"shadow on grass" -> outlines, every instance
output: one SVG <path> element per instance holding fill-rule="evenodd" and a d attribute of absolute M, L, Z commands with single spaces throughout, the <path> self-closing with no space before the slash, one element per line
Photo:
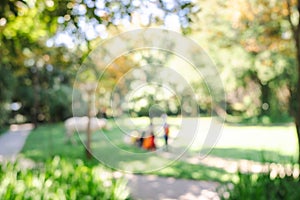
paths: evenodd
<path fill-rule="evenodd" d="M 252 117 L 249 118 L 245 117 L 233 116 L 227 118 L 226 123 L 232 126 L 274 126 L 278 126 L 289 125 L 293 123 L 294 122 L 293 118 L 287 115 L 281 116 L 281 115 L 276 118 L 268 116 L 264 116 Z"/>
<path fill-rule="evenodd" d="M 215 148 L 210 152 L 209 156 L 210 155 L 222 158 L 237 159 L 242 159 L 265 163 L 268 162 L 283 163 L 281 164 L 288 163 L 295 163 L 297 158 L 290 155 L 285 155 L 275 151 L 271 151 L 263 150 L 263 151 L 251 149 L 230 148 Z"/>
<path fill-rule="evenodd" d="M 161 176 L 178 178 L 183 179 L 201 180 L 205 180 L 221 182 L 225 182 L 232 181 L 236 176 L 236 174 L 229 173 L 222 169 L 213 167 L 203 166 L 204 165 L 191 164 L 181 161 L 176 161 L 171 165 L 152 174 L 155 174 Z"/>

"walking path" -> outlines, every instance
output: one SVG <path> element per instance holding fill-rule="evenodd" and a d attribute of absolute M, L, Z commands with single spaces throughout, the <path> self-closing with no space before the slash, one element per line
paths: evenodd
<path fill-rule="evenodd" d="M 216 188 L 221 184 L 215 182 L 205 181 L 199 181 L 189 180 L 170 178 L 165 178 L 152 175 L 145 176 L 137 175 L 127 175 L 128 180 L 128 185 L 130 189 L 133 199 L 138 200 L 154 200 L 152 199 L 161 200 L 219 200 L 220 198 L 216 192 Z"/>
<path fill-rule="evenodd" d="M 2 135 L 0 137 L 0 161 L 9 160 L 15 160 L 18 154 L 22 149 L 29 134 L 33 127 L 33 125 L 31 124 L 25 124 L 21 125 L 11 125 L 10 130 Z"/>

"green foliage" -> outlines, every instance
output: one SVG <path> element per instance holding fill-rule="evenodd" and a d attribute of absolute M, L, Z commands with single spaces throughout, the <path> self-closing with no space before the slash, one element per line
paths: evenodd
<path fill-rule="evenodd" d="M 32 169 L 23 168 L 21 163 L 17 163 L 13 164 L 9 163 L 0 166 L 0 199 L 6 200 L 15 199 L 94 199 L 112 199 L 117 200 L 128 199 L 129 194 L 124 180 L 120 178 L 116 179 L 113 175 L 112 172 L 100 166 L 88 167 L 80 160 L 73 161 L 71 160 L 61 159 L 58 157 L 54 157 L 53 159 L 49 160 L 42 166 L 37 166 Z"/>
<path fill-rule="evenodd" d="M 71 94 L 70 90 L 73 86 L 74 77 L 80 65 L 95 44 L 101 39 L 99 35 L 108 31 L 113 31 L 110 26 L 120 26 L 119 22 L 125 20 L 131 23 L 132 12 L 144 13 L 146 9 L 151 12 L 146 12 L 145 17 L 149 19 L 149 23 L 163 24 L 165 19 L 169 15 L 179 15 L 182 30 L 187 32 L 192 17 L 197 10 L 191 1 L 185 1 L 174 3 L 170 3 L 166 1 L 148 2 L 133 4 L 129 2 L 117 1 L 105 1 L 97 5 L 94 1 L 69 1 L 53 0 L 49 1 L 39 0 L 34 1 L 14 0 L 5 0 L 0 2 L 0 53 L 1 57 L 0 64 L 0 124 L 18 121 L 15 119 L 17 114 L 22 115 L 22 119 L 33 122 L 58 121 L 70 116 L 71 107 L 70 100 Z M 20 103 L 22 107 L 17 113 L 12 112 L 7 106 L 14 101 Z M 112 79 L 104 77 L 106 84 L 119 79 L 115 77 Z M 156 7 L 155 11 L 147 8 L 148 6 L 152 6 Z M 127 71 L 118 71 L 120 76 Z M 14 88 L 12 82 L 16 82 L 17 88 Z M 87 30 L 84 24 L 88 25 L 91 29 Z M 99 32 L 100 25 L 104 30 Z M 66 38 L 60 39 L 63 34 Z M 161 14 L 157 15 L 158 9 Z M 10 113 L 12 120 L 8 116 Z"/>
<path fill-rule="evenodd" d="M 227 95 L 227 112 L 229 115 L 228 119 L 238 116 L 247 119 L 268 117 L 270 123 L 285 120 L 286 116 L 290 115 L 289 105 L 298 103 L 291 98 L 295 92 L 294 88 L 297 78 L 295 51 L 292 34 L 288 20 L 286 6 L 286 1 L 273 1 L 259 0 L 247 1 L 234 0 L 226 2 L 216 1 L 207 3 L 202 1 L 203 11 L 199 14 L 204 20 L 200 23 L 191 25 L 194 26 L 204 27 L 199 41 L 201 43 L 204 37 L 208 39 L 207 49 L 221 71 L 221 75 Z M 218 17 L 215 16 L 217 12 Z"/>
<path fill-rule="evenodd" d="M 49 111 L 45 113 L 49 113 L 49 115 L 47 119 L 49 121 L 59 121 L 66 118 L 71 116 L 72 114 L 71 110 L 72 98 L 72 88 L 67 85 L 60 85 L 59 87 L 49 90 L 49 97 L 48 102 L 45 103 L 45 106 L 48 106 Z"/>
<path fill-rule="evenodd" d="M 0 135 L 5 133 L 8 129 L 7 127 L 0 127 Z"/>
<path fill-rule="evenodd" d="M 0 117 L 0 127 L 7 123 L 6 119 L 8 118 L 10 110 L 10 104 L 12 100 L 13 92 L 14 89 L 16 84 L 16 81 L 12 74 L 7 65 L 2 65 L 0 68 Z"/>
<path fill-rule="evenodd" d="M 278 175 L 275 177 L 271 177 L 270 173 L 254 174 L 244 174 L 240 172 L 238 174 L 238 182 L 233 184 L 229 184 L 226 186 L 220 188 L 220 192 L 222 199 L 232 199 L 230 200 L 243 199 L 247 200 L 254 199 L 267 200 L 271 199 L 278 200 L 282 199 L 287 200 L 296 200 L 300 199 L 300 193 L 298 189 L 300 186 L 299 177 L 295 177 L 291 174 L 281 177 Z"/>

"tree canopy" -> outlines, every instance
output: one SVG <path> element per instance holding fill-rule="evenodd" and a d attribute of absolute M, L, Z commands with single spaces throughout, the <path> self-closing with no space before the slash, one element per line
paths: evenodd
<path fill-rule="evenodd" d="M 112 1 L 88 0 L 82 1 L 72 0 L 68 1 L 52 0 L 17 0 L 11 1 L 5 0 L 0 3 L 0 39 L 1 71 L 0 75 L 1 107 L 1 124 L 5 123 L 29 121 L 35 122 L 50 121 L 59 121 L 71 115 L 70 107 L 72 86 L 77 70 L 85 57 L 99 41 L 105 38 L 111 33 L 117 33 L 130 24 L 146 27 L 154 24 L 159 25 L 166 25 L 167 18 L 175 16 L 183 32 L 188 32 L 192 14 L 196 12 L 195 7 L 190 1 Z M 106 80 L 107 86 L 128 69 L 128 63 L 119 59 L 119 64 L 124 70 L 110 68 L 110 73 Z"/>

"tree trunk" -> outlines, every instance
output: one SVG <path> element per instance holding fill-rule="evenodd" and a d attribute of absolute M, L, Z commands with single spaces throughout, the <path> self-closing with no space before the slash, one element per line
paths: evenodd
<path fill-rule="evenodd" d="M 300 125 L 298 124 L 296 123 L 298 122 L 295 122 L 297 134 L 298 149 L 298 163 L 300 166 Z"/>
<path fill-rule="evenodd" d="M 90 117 L 88 117 L 88 121 L 87 132 L 86 149 L 86 155 L 87 159 L 91 159 L 92 158 L 91 149 L 91 135 L 90 122 L 90 120 L 91 122 Z"/>
<path fill-rule="evenodd" d="M 33 93 L 34 99 L 32 111 L 32 121 L 34 125 L 34 127 L 37 127 L 38 121 L 39 104 L 39 76 L 37 67 L 34 67 L 33 75 Z"/>
<path fill-rule="evenodd" d="M 86 155 L 87 159 L 91 159 L 92 158 L 91 147 L 91 96 L 93 95 L 88 94 L 88 112 L 87 110 L 88 116 L 87 132 L 86 147 Z"/>
<path fill-rule="evenodd" d="M 296 98 L 293 100 L 296 102 L 291 102 L 295 105 L 294 108 L 295 108 L 294 112 L 294 116 L 297 134 L 298 140 L 298 162 L 300 165 L 300 104 L 299 106 L 300 100 L 300 15 L 298 15 L 298 22 L 297 26 L 294 27 L 294 38 L 296 46 L 296 50 L 297 68 L 297 72 L 298 78 L 297 76 L 296 95 L 295 93 Z M 300 14 L 300 0 L 297 1 L 297 6 L 298 14 Z"/>
<path fill-rule="evenodd" d="M 261 111 L 260 115 L 262 116 L 266 115 L 266 116 L 270 114 L 270 97 L 269 99 L 270 90 L 269 83 L 263 84 L 260 81 L 261 93 Z"/>
<path fill-rule="evenodd" d="M 296 129 L 297 133 L 298 143 L 298 163 L 300 166 L 300 104 L 299 106 L 300 100 L 300 44 L 298 40 L 297 51 L 297 61 L 298 73 L 296 93 L 295 96 L 296 94 L 295 102 L 291 102 L 295 104 L 295 111 L 294 116 Z M 299 33 L 297 34 L 300 34 L 300 31 L 298 31 Z"/>

